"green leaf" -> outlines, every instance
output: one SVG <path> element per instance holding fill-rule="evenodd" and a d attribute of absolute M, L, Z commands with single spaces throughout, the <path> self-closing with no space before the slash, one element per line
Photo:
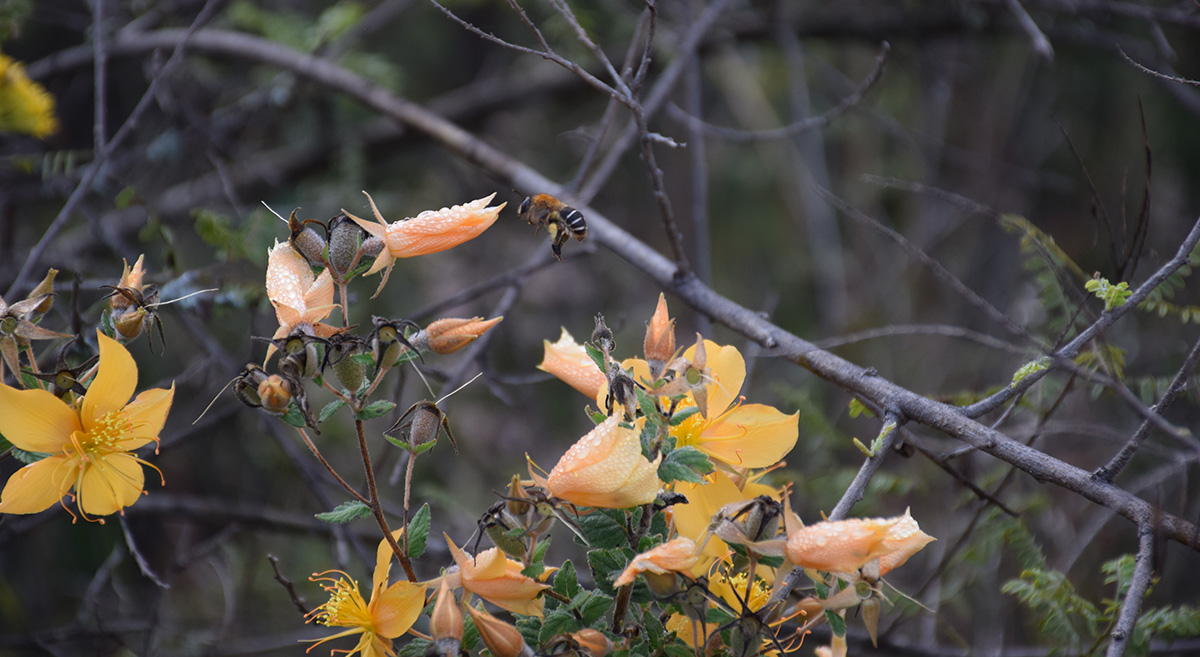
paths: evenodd
<path fill-rule="evenodd" d="M 297 405 L 293 402 L 286 412 L 281 417 L 282 420 L 292 426 L 302 428 L 306 426 L 305 420 Z"/>
<path fill-rule="evenodd" d="M 583 628 L 578 620 L 569 612 L 562 610 L 556 610 L 545 615 L 538 637 L 538 644 L 544 644 L 557 635 L 574 632 Z"/>
<path fill-rule="evenodd" d="M 1010 388 L 1014 388 L 1022 381 L 1029 376 L 1035 373 L 1047 370 L 1052 362 L 1048 356 L 1042 356 L 1021 367 L 1013 376 Z"/>
<path fill-rule="evenodd" d="M 350 522 L 354 520 L 372 515 L 371 509 L 365 504 L 356 500 L 351 500 L 343 503 L 333 510 L 329 512 L 315 514 L 316 518 L 325 522 L 342 524 Z"/>
<path fill-rule="evenodd" d="M 658 470 L 659 479 L 665 483 L 681 480 L 693 483 L 699 483 L 703 481 L 703 476 L 713 471 L 714 467 L 707 455 L 691 446 L 686 446 L 672 451 L 666 454 L 660 464 Z"/>
<path fill-rule="evenodd" d="M 606 594 L 611 594 L 615 593 L 612 583 L 616 577 L 625 567 L 628 560 L 624 551 L 618 548 L 611 548 L 607 549 L 593 549 L 587 553 L 589 565 L 593 573 L 593 577 L 598 587 Z"/>
<path fill-rule="evenodd" d="M 334 400 L 324 407 L 319 414 L 318 419 L 318 423 L 323 423 L 335 414 L 340 409 L 346 405 L 342 400 Z"/>
<path fill-rule="evenodd" d="M 407 531 L 408 537 L 408 556 L 412 559 L 418 559 L 424 554 L 431 525 L 431 515 L 430 506 L 426 502 L 416 513 L 409 522 Z"/>
<path fill-rule="evenodd" d="M 875 416 L 872 412 L 862 401 L 857 398 L 852 398 L 849 403 L 848 408 L 848 413 L 850 418 L 856 418 L 862 416 L 871 417 Z"/>
<path fill-rule="evenodd" d="M 396 404 L 387 400 L 378 400 L 363 407 L 355 416 L 357 420 L 368 420 L 382 416 L 390 412 L 395 408 Z"/>
<path fill-rule="evenodd" d="M 588 342 L 583 344 L 588 355 L 602 373 L 607 374 L 603 353 L 598 349 Z"/>
<path fill-rule="evenodd" d="M 694 406 L 689 406 L 673 414 L 669 423 L 673 426 L 676 426 L 680 424 L 688 418 L 698 413 L 699 409 L 698 407 L 693 405 Z"/>
<path fill-rule="evenodd" d="M 651 610 L 647 609 L 642 616 L 642 624 L 643 634 L 650 643 L 651 647 L 656 651 L 661 650 L 663 637 L 666 633 L 665 627 Z"/>
<path fill-rule="evenodd" d="M 21 462 L 27 465 L 41 460 L 51 455 L 47 453 L 40 453 L 23 450 L 12 445 L 11 450 L 12 456 Z"/>
<path fill-rule="evenodd" d="M 614 603 L 613 598 L 598 591 L 591 591 L 586 599 L 578 606 L 578 610 L 585 626 L 591 626 L 599 620 L 607 615 Z"/>
<path fill-rule="evenodd" d="M 137 193 L 136 188 L 130 185 L 123 188 L 117 195 L 114 202 L 114 208 L 117 210 L 122 210 L 128 207 L 134 203 L 137 197 Z"/>
<path fill-rule="evenodd" d="M 846 626 L 844 618 L 832 611 L 826 610 L 825 613 L 827 621 L 833 634 L 839 637 L 845 637 L 846 633 Z"/>
<path fill-rule="evenodd" d="M 613 548 L 626 545 L 628 540 L 624 526 L 602 511 L 582 516 L 578 519 L 578 523 L 587 541 L 588 547 L 597 548 Z"/>
<path fill-rule="evenodd" d="M 573 598 L 580 590 L 574 565 L 570 560 L 566 560 L 555 574 L 553 582 L 553 590 L 563 596 L 569 598 Z"/>

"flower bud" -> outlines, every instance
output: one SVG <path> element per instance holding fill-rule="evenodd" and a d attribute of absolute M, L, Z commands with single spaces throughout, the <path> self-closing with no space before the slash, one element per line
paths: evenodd
<path fill-rule="evenodd" d="M 58 270 L 51 267 L 43 279 L 28 295 L 26 299 L 35 299 L 44 296 L 41 301 L 24 319 L 35 322 L 47 313 L 50 309 L 52 305 L 54 293 L 53 286 Z"/>
<path fill-rule="evenodd" d="M 476 610 L 468 605 L 467 610 L 474 622 L 484 643 L 495 657 L 530 657 L 534 654 L 516 628 L 500 620 L 481 610 Z"/>
<path fill-rule="evenodd" d="M 436 655 L 457 656 L 462 638 L 464 629 L 463 618 L 450 587 L 448 579 L 443 578 L 439 589 L 434 607 L 430 615 L 430 633 L 434 642 Z"/>
<path fill-rule="evenodd" d="M 132 268 L 123 260 L 124 265 L 122 277 L 117 287 L 141 293 L 144 276 L 144 253 L 137 260 Z M 125 309 L 135 305 L 133 300 L 122 294 L 117 293 L 110 296 L 110 306 L 114 312 Z"/>
<path fill-rule="evenodd" d="M 665 364 L 671 360 L 675 352 L 674 319 L 669 317 L 664 294 L 660 294 L 656 309 L 647 327 L 646 336 L 644 342 L 644 353 L 651 366 L 651 374 L 656 377 L 661 373 Z"/>
<path fill-rule="evenodd" d="M 126 309 L 124 312 L 114 313 L 113 323 L 117 333 L 126 340 L 132 340 L 138 337 L 141 333 L 145 325 L 148 312 L 145 308 L 141 307 L 131 310 Z M 113 296 L 114 304 L 117 298 L 125 298 L 120 294 Z"/>
<path fill-rule="evenodd" d="M 607 356 L 615 349 L 615 344 L 612 331 L 607 326 L 604 318 L 602 314 L 595 315 L 595 327 L 590 339 L 593 345 Z"/>
<path fill-rule="evenodd" d="M 292 400 L 292 393 L 290 384 L 282 377 L 276 374 L 264 379 L 258 386 L 257 393 L 263 408 L 269 412 L 280 415 L 286 412 Z"/>
<path fill-rule="evenodd" d="M 429 350 L 441 355 L 451 354 L 463 348 L 481 336 L 489 329 L 501 321 L 503 316 L 484 321 L 480 316 L 469 319 L 451 318 L 441 319 L 432 323 L 423 331 L 413 338 L 415 343 L 423 342 L 428 345 Z"/>
<path fill-rule="evenodd" d="M 567 330 L 563 328 L 560 338 L 554 343 L 544 339 L 544 359 L 537 367 L 567 383 L 590 399 L 594 399 L 607 384 L 607 377 L 590 358 L 584 346 L 577 343 Z"/>
<path fill-rule="evenodd" d="M 603 657 L 613 650 L 613 646 L 612 641 L 600 631 L 590 628 L 586 628 L 570 635 L 581 648 L 593 657 Z"/>

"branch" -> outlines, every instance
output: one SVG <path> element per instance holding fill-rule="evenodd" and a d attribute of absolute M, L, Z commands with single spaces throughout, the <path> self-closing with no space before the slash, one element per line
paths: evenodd
<path fill-rule="evenodd" d="M 1155 545 L 1155 531 L 1150 522 L 1139 524 L 1139 547 L 1134 571 L 1116 625 L 1111 633 L 1112 640 L 1106 652 L 1106 657 L 1120 657 L 1124 654 L 1132 635 L 1147 592 L 1152 582 L 1153 568 L 1153 553 Z"/>
<path fill-rule="evenodd" d="M 588 217 L 589 231 L 602 244 L 693 308 L 832 383 L 890 409 L 895 409 L 902 418 L 931 427 L 1015 466 L 1041 482 L 1054 484 L 1111 509 L 1137 523 L 1152 513 L 1151 504 L 1116 486 L 1091 479 L 1090 473 L 1016 441 L 997 430 L 980 424 L 959 408 L 928 399 L 819 348 L 719 294 L 692 276 L 677 277 L 675 264 L 604 216 L 597 208 L 579 207 Z M 201 30 L 189 41 L 190 51 L 223 54 L 279 66 L 351 97 L 429 136 L 460 156 L 519 189 L 555 193 L 560 189 L 546 177 L 453 124 L 335 64 L 253 36 L 216 30 Z M 1126 304 L 1107 313 L 1060 351 L 1059 355 L 1071 355 L 1143 300 L 1155 286 L 1184 263 L 1200 237 L 1199 220 L 1173 260 L 1142 285 Z M 1162 513 L 1160 529 L 1164 536 L 1197 550 L 1200 531 L 1193 523 Z M 164 30 L 140 35 L 135 43 L 122 39 L 109 45 L 111 52 L 135 52 L 160 47 L 178 37 L 180 30 Z"/>

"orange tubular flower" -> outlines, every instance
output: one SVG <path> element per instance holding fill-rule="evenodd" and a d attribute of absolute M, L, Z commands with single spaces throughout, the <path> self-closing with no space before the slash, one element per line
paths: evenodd
<path fill-rule="evenodd" d="M 651 463 L 642 456 L 638 430 L 621 426 L 621 415 L 614 415 L 598 425 L 570 448 L 545 479 L 543 485 L 550 494 L 579 506 L 620 509 L 646 504 L 655 500 L 662 485 L 656 473 L 662 454 Z"/>
<path fill-rule="evenodd" d="M 131 452 L 151 442 L 157 443 L 173 398 L 174 388 L 145 390 L 130 402 L 137 385 L 137 367 L 131 355 L 121 344 L 98 331 L 99 359 L 97 373 L 85 395 L 73 407 L 49 392 L 40 389 L 18 390 L 0 384 L 0 432 L 14 445 L 27 452 L 46 453 L 51 455 L 22 468 L 11 477 L 0 496 L 0 512 L 18 514 L 37 513 L 50 507 L 72 491 L 83 517 L 111 515 L 135 503 L 143 491 L 144 475 L 141 465 L 150 465 Z"/>
<path fill-rule="evenodd" d="M 483 598 L 512 613 L 542 617 L 544 601 L 539 594 L 550 586 L 537 582 L 520 572 L 525 568 L 521 563 L 508 558 L 497 548 L 488 549 L 472 558 L 452 542 L 447 535 L 447 543 L 459 570 L 458 575 L 462 588 Z M 456 576 L 452 572 L 448 577 Z"/>
<path fill-rule="evenodd" d="M 495 194 L 468 203 L 434 211 L 424 211 L 412 218 L 389 223 L 384 220 L 370 195 L 365 192 L 377 222 L 371 222 L 357 217 L 343 209 L 344 213 L 370 234 L 382 240 L 385 247 L 366 274 L 372 274 L 386 269 L 375 296 L 382 290 L 396 259 L 436 253 L 448 249 L 475 238 L 491 226 L 506 203 L 493 207 L 487 207 Z"/>
<path fill-rule="evenodd" d="M 696 563 L 699 556 L 696 544 L 689 538 L 681 536 L 635 556 L 614 583 L 614 587 L 621 587 L 632 583 L 637 575 L 648 573 L 659 575 L 671 573 L 682 573 L 690 576 L 690 570 Z"/>
<path fill-rule="evenodd" d="M 786 554 L 789 561 L 797 566 L 835 573 L 852 573 L 873 561 L 879 560 L 880 574 L 883 574 L 885 561 L 889 571 L 900 565 L 934 539 L 920 530 L 915 521 L 907 511 L 905 515 L 888 518 L 856 519 L 821 522 L 798 529 L 788 537 Z"/>
<path fill-rule="evenodd" d="M 671 360 L 675 352 L 674 319 L 669 317 L 668 311 L 664 295 L 661 292 L 656 309 L 647 327 L 646 335 L 644 341 L 644 354 L 648 361 L 658 361 L 660 367 Z"/>
<path fill-rule="evenodd" d="M 336 306 L 333 302 L 334 286 L 328 269 L 315 277 L 308 263 L 289 243 L 276 243 L 269 253 L 266 281 L 268 297 L 275 309 L 279 326 L 272 338 L 277 339 L 290 335 L 296 328 L 310 329 L 312 333 L 320 337 L 329 337 L 338 331 L 336 327 L 320 322 L 330 315 Z M 275 350 L 273 344 L 268 350 L 268 359 Z"/>
<path fill-rule="evenodd" d="M 577 343 L 567 330 L 563 328 L 559 341 L 552 343 L 544 339 L 544 357 L 538 368 L 553 375 L 571 386 L 589 398 L 596 398 L 607 386 L 607 378 L 587 353 L 584 346 Z"/>
<path fill-rule="evenodd" d="M 713 381 L 706 386 L 706 390 L 695 394 L 707 394 L 708 418 L 698 412 L 671 429 L 679 447 L 692 446 L 713 458 L 738 468 L 763 468 L 772 466 L 785 456 L 794 446 L 798 437 L 798 412 L 787 416 L 774 407 L 761 404 L 742 404 L 737 396 L 745 379 L 745 361 L 736 348 L 704 340 L 707 362 Z M 696 349 L 694 345 L 684 352 L 683 358 L 690 360 Z"/>
<path fill-rule="evenodd" d="M 373 578 L 370 603 L 365 601 L 356 582 L 343 572 L 334 570 L 312 575 L 310 581 L 327 583 L 322 586 L 331 596 L 329 601 L 309 613 L 308 622 L 315 621 L 326 626 L 351 628 L 317 641 L 307 651 L 327 641 L 357 634 L 361 635 L 356 646 L 352 650 L 330 652 L 359 652 L 362 657 L 390 657 L 395 654 L 391 646 L 392 640 L 402 635 L 412 627 L 422 610 L 426 585 L 403 581 L 388 586 L 388 578 L 393 553 L 388 542 L 385 538 L 377 547 L 377 560 Z M 404 530 L 398 530 L 392 534 L 397 540 Z M 336 574 L 337 578 L 325 576 L 331 573 Z"/>

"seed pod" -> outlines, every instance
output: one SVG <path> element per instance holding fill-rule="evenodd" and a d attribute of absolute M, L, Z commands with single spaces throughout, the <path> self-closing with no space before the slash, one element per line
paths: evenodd
<path fill-rule="evenodd" d="M 290 214 L 288 222 L 289 228 L 291 232 L 289 240 L 295 250 L 301 254 L 312 265 L 325 265 L 325 259 L 326 239 L 307 224 L 313 223 L 323 225 L 318 222 L 311 220 L 299 221 L 296 216 L 297 209 Z"/>
<path fill-rule="evenodd" d="M 281 375 L 271 375 L 259 384 L 257 391 L 263 409 L 277 415 L 282 415 L 287 411 L 292 399 L 291 385 Z"/>
<path fill-rule="evenodd" d="M 615 347 L 612 330 L 607 327 L 603 314 L 597 314 L 595 317 L 595 328 L 591 337 L 591 343 L 608 357 Z"/>
<path fill-rule="evenodd" d="M 351 269 L 361 261 L 360 247 L 364 231 L 356 224 L 343 214 L 339 214 L 330 220 L 329 261 L 330 265 L 339 275 L 344 277 Z"/>

